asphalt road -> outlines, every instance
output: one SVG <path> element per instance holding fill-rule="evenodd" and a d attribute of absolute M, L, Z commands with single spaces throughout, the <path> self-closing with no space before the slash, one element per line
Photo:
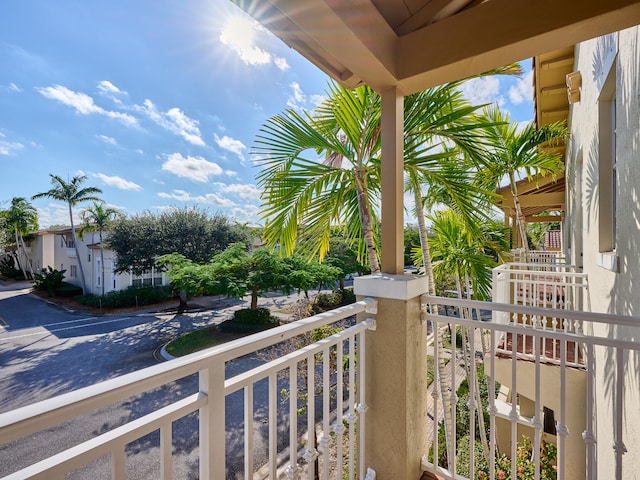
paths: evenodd
<path fill-rule="evenodd" d="M 0 412 L 4 412 L 155 364 L 154 352 L 162 345 L 183 332 L 222 321 L 229 315 L 229 308 L 181 315 L 110 316 L 91 316 L 67 312 L 51 305 L 23 289 L 0 285 Z M 193 376 L 142 395 L 75 419 L 68 423 L 0 447 L 0 477 L 148 413 L 182 397 L 197 392 L 197 378 Z M 173 459 L 174 479 L 198 479 L 198 421 L 195 413 L 173 424 Z M 159 477 L 159 433 L 155 432 L 127 446 L 127 479 L 154 479 Z M 243 428 L 243 411 L 242 398 L 236 395 L 227 398 L 227 478 L 239 478 L 243 460 L 239 433 Z M 264 382 L 255 388 L 256 412 L 254 424 L 259 430 L 256 440 L 256 466 L 266 459 L 266 445 L 260 433 L 266 434 L 266 425 L 261 416 L 266 410 L 266 386 Z M 110 479 L 110 458 L 105 457 L 66 477 L 77 479 Z M 227 377 L 259 364 L 260 360 L 250 356 L 227 364 Z"/>

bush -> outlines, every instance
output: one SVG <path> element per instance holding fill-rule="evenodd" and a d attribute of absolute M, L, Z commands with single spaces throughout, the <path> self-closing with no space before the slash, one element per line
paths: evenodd
<path fill-rule="evenodd" d="M 78 286 L 70 284 L 66 282 L 62 282 L 60 286 L 56 287 L 54 291 L 55 296 L 71 298 L 82 295 L 82 288 Z"/>
<path fill-rule="evenodd" d="M 156 304 L 173 297 L 171 287 L 167 286 L 155 286 L 151 287 L 129 287 L 123 290 L 109 292 L 103 296 L 89 295 L 80 296 L 76 298 L 82 304 L 94 307 L 118 308 L 142 306 Z"/>
<path fill-rule="evenodd" d="M 6 278 L 19 279 L 24 279 L 22 271 L 16 268 L 16 263 L 14 257 L 10 256 L 5 256 L 0 262 L 0 274 Z"/>
<path fill-rule="evenodd" d="M 353 303 L 357 300 L 356 299 L 353 289 L 346 289 L 342 290 L 338 289 L 330 293 L 321 293 L 317 295 L 313 308 L 314 313 L 318 313 L 345 305 Z"/>
<path fill-rule="evenodd" d="M 41 273 L 34 274 L 34 287 L 38 290 L 47 291 L 49 297 L 54 296 L 56 289 L 60 288 L 66 282 L 63 282 L 65 270 L 58 271 L 49 266 L 45 269 L 42 269 Z"/>
<path fill-rule="evenodd" d="M 269 329 L 279 325 L 279 320 L 271 315 L 270 311 L 265 308 L 259 308 L 254 310 L 248 309 L 244 309 L 236 311 L 233 318 L 222 323 L 219 325 L 221 332 L 250 334 Z"/>
<path fill-rule="evenodd" d="M 265 308 L 258 308 L 254 310 L 248 309 L 244 309 L 238 310 L 234 312 L 233 321 L 240 323 L 252 325 L 262 324 L 266 324 L 272 322 L 273 320 L 269 309 Z"/>

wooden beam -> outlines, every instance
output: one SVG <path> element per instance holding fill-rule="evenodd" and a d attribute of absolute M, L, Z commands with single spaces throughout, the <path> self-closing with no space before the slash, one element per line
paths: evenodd
<path fill-rule="evenodd" d="M 562 215 L 539 215 L 535 216 L 526 216 L 524 220 L 528 223 L 541 223 L 558 222 L 562 222 Z"/>
<path fill-rule="evenodd" d="M 523 208 L 528 207 L 563 206 L 565 203 L 565 192 L 553 192 L 551 193 L 527 194 L 518 196 L 520 203 Z M 514 206 L 513 198 L 509 197 L 503 197 L 502 204 L 502 208 L 507 207 L 513 208 Z"/>
<path fill-rule="evenodd" d="M 392 88 L 381 93 L 381 146 L 382 150 L 381 169 L 382 176 L 381 185 L 382 240 L 381 265 L 382 272 L 392 274 L 402 274 L 404 270 L 404 210 L 403 205 L 404 183 L 403 171 L 404 127 L 404 99 L 397 88 Z"/>
<path fill-rule="evenodd" d="M 581 0 L 491 0 L 399 38 L 397 70 L 403 91 L 412 92 L 483 72 L 496 67 L 563 47 L 610 32 L 636 25 L 640 16 L 640 2 L 636 0 L 585 1 Z"/>

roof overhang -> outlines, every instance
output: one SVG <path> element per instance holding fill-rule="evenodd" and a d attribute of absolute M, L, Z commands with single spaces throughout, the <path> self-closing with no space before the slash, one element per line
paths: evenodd
<path fill-rule="evenodd" d="M 232 0 L 290 46 L 298 51 L 334 79 L 347 87 L 354 87 L 364 82 L 380 92 L 395 86 L 407 94 L 473 75 L 520 60 L 572 45 L 581 41 L 640 23 L 640 0 L 585 1 L 581 0 L 354 0 Z"/>

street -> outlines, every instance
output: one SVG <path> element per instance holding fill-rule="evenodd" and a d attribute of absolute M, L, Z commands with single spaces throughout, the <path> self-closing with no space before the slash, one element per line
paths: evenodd
<path fill-rule="evenodd" d="M 0 284 L 0 413 L 156 364 L 154 354 L 160 346 L 184 332 L 222 321 L 227 318 L 231 310 L 239 307 L 241 302 L 229 300 L 224 308 L 184 314 L 110 315 L 92 316 L 64 311 L 28 293 L 28 289 Z M 182 397 L 197 392 L 197 378 L 192 376 L 160 389 L 75 419 L 68 423 L 0 447 L 0 476 L 4 476 L 39 460 L 148 413 Z M 198 478 L 198 421 L 195 413 L 173 424 L 174 455 L 173 460 L 174 478 Z M 128 445 L 127 452 L 127 478 L 138 479 L 159 478 L 159 433 L 155 432 Z M 227 402 L 228 478 L 233 478 L 235 471 L 241 472 L 243 450 L 237 448 L 238 438 L 234 431 L 243 427 L 243 407 L 241 397 L 229 396 Z M 104 457 L 66 478 L 91 479 L 110 478 L 110 457 Z M 227 364 L 227 377 L 260 364 L 259 359 L 249 356 Z M 266 398 L 266 385 L 256 385 L 256 428 L 267 429 L 259 416 L 264 409 L 259 398 Z M 257 438 L 256 465 L 267 459 L 265 446 L 258 433 Z"/>

